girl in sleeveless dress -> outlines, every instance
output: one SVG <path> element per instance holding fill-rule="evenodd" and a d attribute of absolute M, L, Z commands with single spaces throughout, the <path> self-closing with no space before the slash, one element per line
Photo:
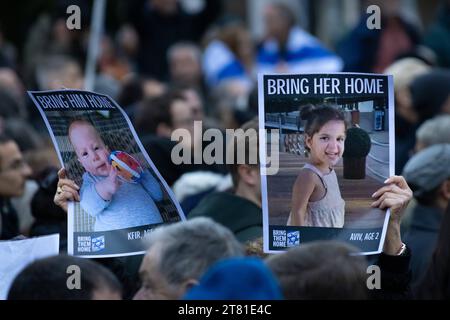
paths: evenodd
<path fill-rule="evenodd" d="M 347 129 L 343 113 L 335 107 L 329 106 L 308 106 L 301 108 L 301 119 L 306 121 L 304 130 L 305 134 L 305 149 L 308 156 L 308 161 L 301 170 L 293 186 L 292 199 L 292 208 L 287 225 L 300 226 L 329 227 L 342 228 L 344 224 L 345 203 L 341 196 L 336 174 L 333 168 L 341 158 L 344 151 L 344 143 Z"/>

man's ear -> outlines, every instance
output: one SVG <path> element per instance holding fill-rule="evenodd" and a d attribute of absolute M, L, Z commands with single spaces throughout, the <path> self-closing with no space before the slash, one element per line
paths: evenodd
<path fill-rule="evenodd" d="M 445 198 L 446 200 L 450 200 L 450 178 L 449 178 L 443 182 L 440 189 L 441 193 Z"/>

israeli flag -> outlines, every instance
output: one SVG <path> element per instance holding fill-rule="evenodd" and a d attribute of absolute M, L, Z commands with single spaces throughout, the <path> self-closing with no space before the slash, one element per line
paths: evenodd
<path fill-rule="evenodd" d="M 92 248 L 92 252 L 97 252 L 103 250 L 105 247 L 105 237 L 103 236 L 98 236 L 100 237 L 92 238 L 91 240 Z"/>
<path fill-rule="evenodd" d="M 279 72 L 280 65 L 285 64 L 285 68 L 284 72 L 297 73 L 322 72 L 324 73 L 331 72 L 337 72 L 341 71 L 343 67 L 343 63 L 342 59 L 328 50 L 320 43 L 318 39 L 298 27 L 293 27 L 290 32 L 284 55 L 281 54 L 279 46 L 275 39 L 270 39 L 264 42 L 258 52 L 257 61 L 257 68 L 259 73 L 272 73 Z"/>
<path fill-rule="evenodd" d="M 300 243 L 300 232 L 298 231 L 290 231 L 292 232 L 287 232 L 287 247 L 291 247 L 298 246 Z"/>
<path fill-rule="evenodd" d="M 202 61 L 203 70 L 207 83 L 209 87 L 214 87 L 218 85 L 223 81 L 228 80 L 235 80 L 242 81 L 244 85 L 251 85 L 251 80 L 242 64 L 235 56 L 232 52 L 222 41 L 214 40 L 206 47 L 203 56 L 203 63 Z"/>

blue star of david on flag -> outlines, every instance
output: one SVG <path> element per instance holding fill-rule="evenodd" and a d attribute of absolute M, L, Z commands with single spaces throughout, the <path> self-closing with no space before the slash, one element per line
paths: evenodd
<path fill-rule="evenodd" d="M 290 231 L 292 232 L 287 232 L 287 247 L 289 247 L 298 246 L 300 242 L 300 232 L 298 231 Z"/>
<path fill-rule="evenodd" d="M 104 249 L 105 247 L 105 238 L 104 236 L 100 236 L 96 238 L 92 238 L 91 242 L 92 246 L 92 252 L 96 252 Z"/>

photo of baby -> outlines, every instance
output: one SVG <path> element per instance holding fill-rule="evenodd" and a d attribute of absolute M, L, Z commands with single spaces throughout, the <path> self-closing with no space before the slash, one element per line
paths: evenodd
<path fill-rule="evenodd" d="M 51 137 L 64 173 L 64 179 L 76 189 L 71 191 L 77 195 L 67 205 L 67 240 L 68 254 L 83 257 L 114 257 L 141 254 L 146 251 L 146 238 L 156 228 L 164 224 L 177 222 L 186 218 L 172 191 L 165 181 L 140 141 L 129 118 L 119 105 L 109 97 L 95 92 L 68 89 L 48 91 L 28 92 L 43 118 Z"/>
<path fill-rule="evenodd" d="M 83 175 L 80 193 L 80 204 L 83 210 L 95 218 L 94 231 L 102 231 L 127 228 L 144 225 L 162 223 L 163 221 L 155 202 L 162 200 L 163 194 L 160 185 L 147 169 L 143 171 L 141 181 L 137 183 L 125 182 L 119 178 L 117 169 L 112 166 L 109 159 L 111 152 L 105 144 L 96 128 L 86 119 L 73 119 L 68 128 L 68 137 L 79 161 L 85 171 Z"/>

